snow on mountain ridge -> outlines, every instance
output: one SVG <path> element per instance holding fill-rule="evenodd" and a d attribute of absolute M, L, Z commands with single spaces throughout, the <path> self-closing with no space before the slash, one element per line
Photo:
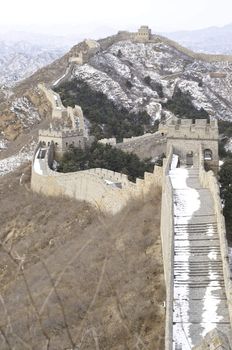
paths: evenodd
<path fill-rule="evenodd" d="M 64 48 L 50 48 L 37 45 L 29 43 L 25 41 L 17 42 L 13 44 L 9 44 L 1 41 L 0 44 L 0 85 L 7 85 L 8 87 L 12 87 L 21 80 L 28 77 L 40 68 L 47 65 L 53 61 L 60 57 L 64 54 L 65 50 Z"/>
<path fill-rule="evenodd" d="M 231 95 L 232 75 L 232 64 L 229 62 L 209 62 L 190 57 L 185 53 L 172 46 L 160 41 L 149 43 L 137 43 L 129 41 L 119 41 L 114 43 L 105 50 L 98 53 L 89 59 L 89 63 L 82 66 L 76 65 L 71 77 L 85 81 L 92 89 L 103 93 L 118 106 L 122 106 L 131 111 L 146 110 L 153 116 L 154 120 L 157 116 L 156 113 L 160 113 L 159 105 L 167 99 L 171 99 L 175 90 L 177 87 L 184 93 L 190 96 L 193 104 L 199 111 L 202 107 L 212 116 L 224 119 L 230 119 L 232 111 L 232 99 Z M 161 88 L 163 96 L 159 95 Z M 157 84 L 160 88 L 157 91 Z"/>

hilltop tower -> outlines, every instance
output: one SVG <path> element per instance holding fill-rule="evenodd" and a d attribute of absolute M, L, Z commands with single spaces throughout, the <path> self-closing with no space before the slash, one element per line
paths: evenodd
<path fill-rule="evenodd" d="M 138 30 L 136 34 L 135 32 L 135 41 L 142 42 L 149 42 L 147 41 L 151 40 L 151 34 L 152 36 L 151 29 L 147 26 L 141 26 Z"/>

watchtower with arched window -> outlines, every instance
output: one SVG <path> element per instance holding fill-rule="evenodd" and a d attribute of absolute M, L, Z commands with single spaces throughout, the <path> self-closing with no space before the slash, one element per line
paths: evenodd
<path fill-rule="evenodd" d="M 174 151 L 179 157 L 181 163 L 187 166 L 198 166 L 199 162 L 199 150 L 201 145 L 201 149 L 202 147 L 204 161 L 207 167 L 217 172 L 219 159 L 218 154 L 218 127 L 217 120 L 212 120 L 208 121 L 205 119 L 197 119 L 193 120 L 189 119 L 183 119 L 173 118 L 166 124 L 167 132 L 167 155 L 171 146 L 172 146 Z"/>

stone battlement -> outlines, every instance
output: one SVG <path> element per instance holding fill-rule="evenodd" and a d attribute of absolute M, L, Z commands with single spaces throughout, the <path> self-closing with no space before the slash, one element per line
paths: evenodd
<path fill-rule="evenodd" d="M 96 168 L 88 170 L 89 173 L 92 173 L 97 175 L 102 179 L 106 179 L 108 180 L 116 183 L 120 183 L 122 185 L 119 187 L 123 187 L 133 185 L 128 179 L 128 176 L 124 174 L 113 171 L 107 169 L 99 168 Z"/>
<path fill-rule="evenodd" d="M 212 120 L 208 123 L 206 119 L 196 119 L 195 122 L 191 119 L 179 119 L 177 120 L 172 120 L 169 125 L 168 123 L 167 126 L 167 138 L 181 138 L 186 139 L 184 138 L 193 139 L 207 139 L 218 140 L 218 127 L 217 120 Z"/>
<path fill-rule="evenodd" d="M 82 132 L 76 129 L 76 130 L 69 129 L 65 130 L 65 129 L 60 130 L 48 129 L 40 129 L 39 132 L 39 139 L 40 137 L 44 137 L 57 138 L 55 137 L 61 138 L 65 138 L 78 136 L 82 135 Z"/>

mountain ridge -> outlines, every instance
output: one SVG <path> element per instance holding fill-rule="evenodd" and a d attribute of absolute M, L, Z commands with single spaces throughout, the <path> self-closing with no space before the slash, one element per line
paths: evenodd
<path fill-rule="evenodd" d="M 206 28 L 194 30 L 176 31 L 174 32 L 164 33 L 164 35 L 195 51 L 206 52 L 214 54 L 217 53 L 231 54 L 232 52 L 231 38 L 232 32 L 232 23 L 230 23 L 221 27 L 213 26 Z"/>
<path fill-rule="evenodd" d="M 49 117 L 49 105 L 39 92 L 37 86 L 42 82 L 50 86 L 69 71 L 69 79 L 82 77 L 85 82 L 90 83 L 91 77 L 97 74 L 113 84 L 117 84 L 120 91 L 119 95 L 123 94 L 128 101 L 137 101 L 137 106 L 141 101 L 141 108 L 147 108 L 156 113 L 157 106 L 162 102 L 154 89 L 149 86 L 144 82 L 145 74 L 153 76 L 153 81 L 162 85 L 164 89 L 166 98 L 171 99 L 176 86 L 184 92 L 194 96 L 190 97 L 199 109 L 205 104 L 209 106 L 209 99 L 211 105 L 209 109 L 221 118 L 227 119 L 231 112 L 231 103 L 228 91 L 231 79 L 232 64 L 232 56 L 196 53 L 183 47 L 172 40 L 159 35 L 152 35 L 152 40 L 147 43 L 131 43 L 131 32 L 119 32 L 118 34 L 94 41 L 100 46 L 97 53 L 88 51 L 88 46 L 85 41 L 73 46 L 67 53 L 47 66 L 40 69 L 30 76 L 17 84 L 12 90 L 12 94 L 8 100 L 3 96 L 0 106 L 1 115 L 5 117 L 0 126 L 6 137 L 13 139 L 24 130 L 19 124 L 14 112 L 9 107 L 15 99 L 26 97 L 38 112 L 41 119 Z M 134 80 L 134 84 L 131 89 L 125 86 L 125 79 L 121 75 L 117 65 L 129 72 Z M 70 58 L 77 57 L 82 52 L 86 52 L 86 58 L 81 66 L 70 62 Z M 113 49 L 118 46 L 117 50 L 121 50 L 121 45 L 125 50 L 125 57 L 117 57 L 118 52 Z M 135 54 L 133 60 L 134 69 L 129 63 L 134 49 Z M 137 49 L 140 46 L 144 56 L 140 55 Z M 97 62 L 100 58 L 104 61 L 101 68 L 101 63 Z M 97 86 L 96 82 L 91 85 L 94 90 Z M 114 71 L 112 76 L 106 69 Z M 90 78 L 85 78 L 87 70 Z M 198 86 L 204 80 L 204 86 Z M 105 94 L 110 94 L 106 87 Z M 163 57 L 164 63 L 160 62 Z M 143 62 L 138 65 L 139 61 Z"/>

